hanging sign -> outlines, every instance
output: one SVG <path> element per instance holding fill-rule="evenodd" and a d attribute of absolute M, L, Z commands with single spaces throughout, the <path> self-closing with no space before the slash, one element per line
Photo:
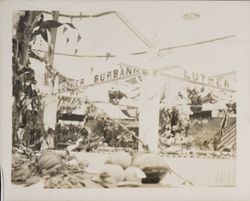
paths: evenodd
<path fill-rule="evenodd" d="M 94 77 L 94 84 L 107 81 L 110 80 L 115 80 L 127 77 L 127 76 L 136 75 L 137 75 L 141 72 L 138 69 L 127 67 L 120 66 L 119 68 L 116 68 L 112 70 L 100 73 L 101 74 L 95 74 Z"/>
<path fill-rule="evenodd" d="M 216 87 L 229 89 L 231 86 L 229 81 L 221 77 L 209 76 L 202 73 L 194 72 L 187 71 L 185 68 L 184 73 L 184 78 L 191 81 L 203 84 L 214 86 Z"/>
<path fill-rule="evenodd" d="M 66 91 L 70 91 L 74 90 L 79 89 L 79 88 L 84 86 L 84 79 L 77 80 L 75 79 L 66 78 L 66 77 L 60 75 L 59 78 L 58 87 L 58 91 L 61 92 Z"/>

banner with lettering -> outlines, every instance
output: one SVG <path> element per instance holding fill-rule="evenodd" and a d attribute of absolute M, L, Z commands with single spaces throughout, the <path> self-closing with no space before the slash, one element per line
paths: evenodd
<path fill-rule="evenodd" d="M 67 78 L 65 76 L 61 75 L 59 75 L 58 86 L 58 92 L 62 92 L 78 90 L 83 87 L 84 87 L 84 79 L 78 79 L 80 80 Z"/>

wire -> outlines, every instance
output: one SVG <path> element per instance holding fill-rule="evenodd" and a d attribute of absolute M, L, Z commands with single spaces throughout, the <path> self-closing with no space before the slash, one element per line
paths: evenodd
<path fill-rule="evenodd" d="M 125 26 L 129 28 L 129 30 L 131 30 L 144 44 L 150 48 L 152 48 L 155 46 L 147 40 L 144 36 L 137 31 L 135 27 L 131 25 L 128 21 L 120 12 L 117 12 L 115 13 L 118 18 L 123 22 Z"/>
<path fill-rule="evenodd" d="M 121 21 L 127 27 L 145 44 L 150 48 L 153 48 L 154 46 L 153 44 L 148 41 L 144 36 L 137 31 L 135 27 L 131 25 L 128 21 L 120 12 L 112 11 L 106 11 L 108 12 L 104 12 L 93 15 L 85 15 L 79 14 L 81 15 L 75 15 L 59 14 L 60 17 L 67 17 L 72 19 L 73 18 L 95 18 L 104 16 L 112 14 L 116 14 L 116 15 Z M 48 14 L 53 15 L 53 12 L 43 11 L 41 12 Z"/>
<path fill-rule="evenodd" d="M 230 35 L 223 37 L 221 37 L 213 39 L 203 41 L 192 43 L 181 45 L 176 46 L 172 46 L 164 48 L 159 49 L 159 51 L 170 50 L 184 47 L 188 47 L 197 45 L 201 45 L 201 44 L 213 42 L 226 39 L 231 38 L 236 36 L 236 34 L 232 34 L 234 35 Z"/>
<path fill-rule="evenodd" d="M 221 40 L 223 40 L 237 36 L 234 34 L 232 35 L 230 35 L 222 37 L 212 39 L 203 41 L 201 41 L 193 43 L 183 44 L 185 45 L 172 46 L 159 49 L 159 51 L 171 50 L 185 47 L 189 47 L 193 46 L 200 45 L 207 43 L 215 42 Z M 81 55 L 69 54 L 57 52 L 54 53 L 58 55 L 59 55 L 75 57 L 79 57 L 94 58 L 113 58 L 118 56 L 116 55 L 108 54 L 108 53 L 105 55 Z M 142 51 L 138 52 L 130 53 L 130 55 L 137 56 L 135 55 L 140 55 L 148 53 L 147 51 Z M 36 49 L 31 49 L 33 50 L 46 53 L 48 52 L 46 51 Z"/>
<path fill-rule="evenodd" d="M 90 58 L 106 58 L 115 57 L 115 55 L 108 54 L 104 55 L 80 55 L 70 54 L 58 52 L 54 52 L 55 55 L 69 56 L 72 57 L 80 57 L 85 58 L 83 57 Z M 47 53 L 48 51 L 36 49 L 34 48 L 31 50 L 44 53 Z"/>
<path fill-rule="evenodd" d="M 112 14 L 114 14 L 117 12 L 115 11 L 106 11 L 108 12 L 104 12 L 93 15 L 80 15 L 82 14 L 78 15 L 73 15 L 63 14 L 59 14 L 60 17 L 76 18 L 95 18 L 104 16 Z M 42 11 L 43 13 L 52 15 L 54 13 L 47 11 Z"/>

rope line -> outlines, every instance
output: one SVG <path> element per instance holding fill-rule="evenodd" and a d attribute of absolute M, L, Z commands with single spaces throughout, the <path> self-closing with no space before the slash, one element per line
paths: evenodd
<path fill-rule="evenodd" d="M 172 46 L 164 48 L 159 49 L 159 51 L 170 50 L 184 47 L 188 47 L 192 46 L 201 45 L 201 44 L 213 42 L 226 39 L 231 38 L 236 36 L 236 34 L 231 34 L 233 35 L 224 36 L 226 37 L 221 37 L 213 39 L 203 41 L 192 43 L 181 45 L 176 46 Z"/>
<path fill-rule="evenodd" d="M 203 41 L 192 43 L 190 43 L 182 45 L 172 46 L 159 49 L 159 51 L 171 50 L 185 47 L 189 47 L 193 46 L 200 45 L 207 43 L 215 42 L 221 40 L 223 40 L 237 36 L 234 33 L 233 35 L 229 35 L 224 37 L 221 37 L 213 39 Z M 102 55 L 81 55 L 69 54 L 65 53 L 55 52 L 55 54 L 59 55 L 75 57 L 98 58 L 113 58 L 119 56 L 117 55 L 108 54 Z M 145 54 L 149 52 L 146 51 L 142 51 L 138 52 L 130 53 L 130 55 L 135 55 L 133 56 Z M 35 49 L 31 49 L 33 50 L 41 52 L 47 53 L 47 51 Z"/>
<path fill-rule="evenodd" d="M 119 12 L 117 12 L 115 13 L 118 18 L 123 22 L 125 26 L 129 28 L 129 30 L 131 30 L 144 44 L 150 48 L 152 48 L 155 46 L 147 40 L 143 35 L 139 33 L 133 25 L 129 23 L 127 19 Z"/>
<path fill-rule="evenodd" d="M 73 18 L 95 18 L 104 16 L 112 14 L 114 14 L 117 12 L 115 11 L 106 11 L 108 12 L 104 12 L 92 15 L 80 15 L 82 14 L 78 15 L 74 15 L 62 14 L 60 12 L 59 16 L 62 17 L 67 17 L 72 19 Z M 47 11 L 42 11 L 43 13 L 52 15 L 54 13 Z"/>

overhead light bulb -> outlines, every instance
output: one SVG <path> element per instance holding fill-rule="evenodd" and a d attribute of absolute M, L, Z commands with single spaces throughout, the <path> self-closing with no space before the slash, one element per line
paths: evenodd
<path fill-rule="evenodd" d="M 190 12 L 191 13 L 187 13 L 183 15 L 183 18 L 187 20 L 195 20 L 200 18 L 200 15 L 198 13 Z"/>

